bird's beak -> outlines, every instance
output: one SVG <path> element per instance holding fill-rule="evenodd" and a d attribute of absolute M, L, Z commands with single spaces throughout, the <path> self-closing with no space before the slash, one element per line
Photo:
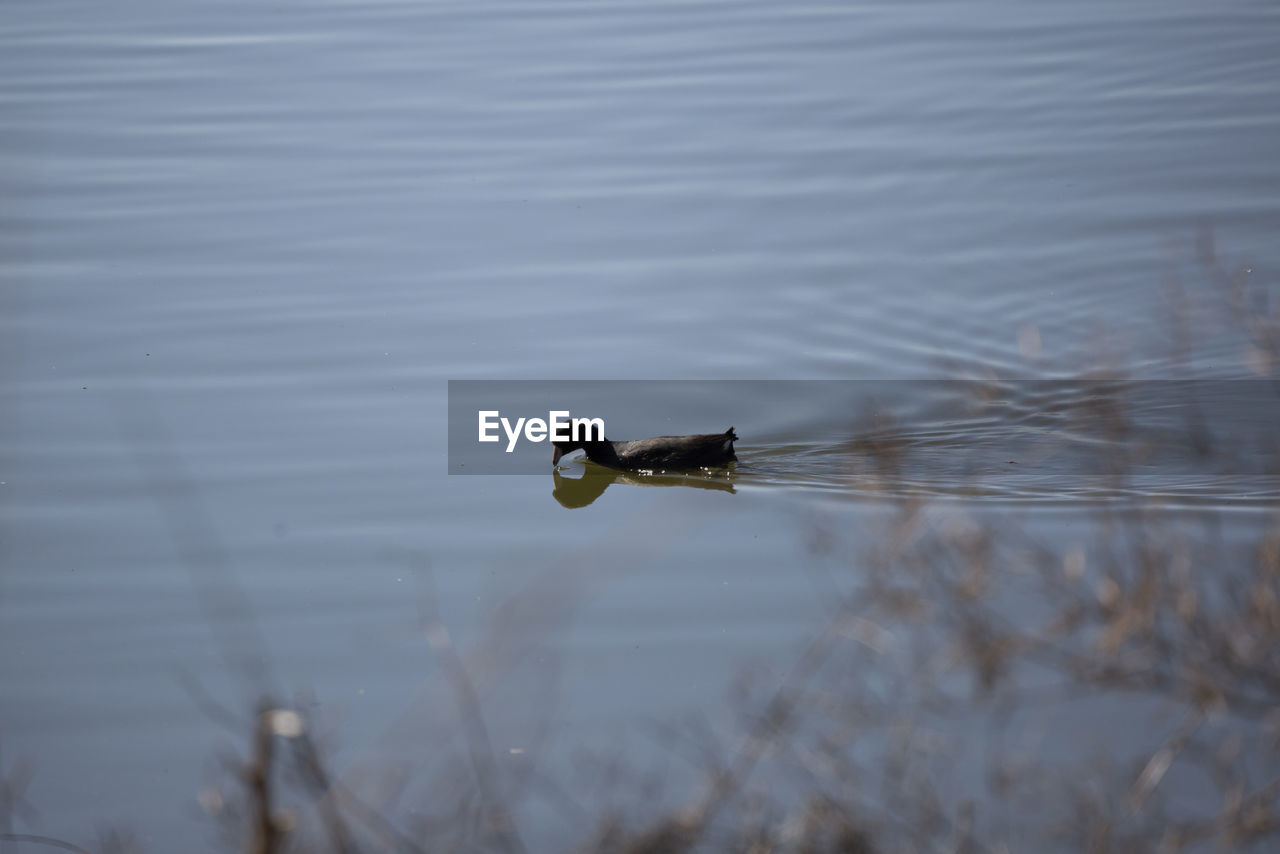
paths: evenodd
<path fill-rule="evenodd" d="M 558 463 L 562 456 L 562 452 L 560 448 L 553 446 L 553 467 Z"/>

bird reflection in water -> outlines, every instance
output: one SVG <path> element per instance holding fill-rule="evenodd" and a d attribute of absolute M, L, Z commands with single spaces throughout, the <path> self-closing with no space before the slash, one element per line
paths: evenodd
<path fill-rule="evenodd" d="M 615 470 L 584 460 L 582 477 L 571 478 L 563 476 L 558 469 L 553 470 L 553 497 L 564 507 L 571 509 L 584 507 L 592 503 L 613 483 L 622 483 L 635 486 L 658 487 L 686 487 L 722 491 L 735 494 L 732 471 L 721 470 L 714 472 L 648 474 Z"/>

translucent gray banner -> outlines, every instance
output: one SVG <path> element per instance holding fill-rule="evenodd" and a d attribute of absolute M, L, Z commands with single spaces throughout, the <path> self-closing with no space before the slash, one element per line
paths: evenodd
<path fill-rule="evenodd" d="M 554 422 L 566 429 L 570 418 L 599 419 L 609 440 L 719 432 L 736 427 L 739 470 L 830 467 L 884 471 L 931 478 L 1002 475 L 1205 474 L 1274 475 L 1280 473 L 1280 387 L 1268 380 L 1141 381 L 1109 378 L 1065 380 L 952 381 L 449 381 L 449 474 L 550 474 L 553 454 L 548 435 Z"/>

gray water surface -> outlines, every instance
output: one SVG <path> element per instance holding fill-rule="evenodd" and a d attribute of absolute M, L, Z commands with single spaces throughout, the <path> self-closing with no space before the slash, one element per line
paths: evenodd
<path fill-rule="evenodd" d="M 1256 377 L 1257 353 L 1222 281 L 1275 295 L 1280 225 L 1280 9 L 1268 2 L 906 3 L 218 3 L 12 2 L 0 14 L 0 217 L 3 571 L 0 581 L 0 746 L 35 765 L 28 829 L 88 844 L 105 824 L 131 827 L 149 851 L 217 848 L 196 794 L 216 775 L 218 749 L 245 741 L 212 721 L 190 685 L 243 714 L 260 688 L 305 693 L 333 736 L 335 765 L 351 777 L 398 762 L 431 764 L 452 703 L 419 623 L 427 596 L 483 687 L 495 751 L 516 764 L 535 741 L 550 768 L 583 744 L 652 756 L 651 725 L 697 709 L 716 719 L 732 674 L 751 661 L 782 667 L 812 635 L 825 599 L 807 571 L 814 520 L 844 530 L 904 494 L 940 497 L 976 514 L 1033 500 L 1048 537 L 1077 537 L 1085 514 L 1117 493 L 1072 480 L 1067 464 L 973 486 L 925 467 L 919 484 L 863 490 L 849 474 L 862 412 L 831 410 L 820 397 L 690 395 L 621 430 L 630 437 L 738 428 L 741 468 L 730 490 L 617 482 L 576 510 L 557 502 L 550 465 L 544 478 L 447 476 L 447 380 L 825 380 L 978 377 L 1057 378 L 1103 369 L 1139 378 Z M 1275 488 L 1208 471 L 1196 479 L 1124 487 L 1129 497 L 1174 499 L 1251 520 L 1275 507 Z M 574 823 L 535 803 L 524 820 L 540 851 L 581 838 Z M 947 448 L 965 426 L 921 418 L 903 426 L 920 446 Z M 980 426 L 998 444 L 1023 422 L 993 415 Z"/>

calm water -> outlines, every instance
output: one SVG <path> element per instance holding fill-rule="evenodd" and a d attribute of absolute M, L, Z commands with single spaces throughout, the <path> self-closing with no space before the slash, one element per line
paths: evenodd
<path fill-rule="evenodd" d="M 628 437 L 737 428 L 744 465 L 732 491 L 614 483 L 580 509 L 566 510 L 551 476 L 447 477 L 446 381 L 463 379 L 834 380 L 968 376 L 1065 377 L 1102 366 L 1144 378 L 1249 376 L 1250 345 L 1205 266 L 1236 272 L 1274 298 L 1280 261 L 1280 8 L 1271 2 L 969 3 L 342 3 L 102 3 L 8 2 L 0 19 L 1 409 L 0 756 L 34 762 L 32 830 L 87 843 L 104 823 L 129 825 L 153 852 L 213 843 L 195 794 L 216 775 L 218 749 L 244 740 L 219 728 L 193 698 L 192 683 L 239 712 L 262 685 L 310 695 L 349 780 L 399 761 L 430 763 L 453 702 L 418 624 L 428 595 L 484 691 L 495 750 L 540 750 L 549 768 L 584 745 L 652 754 L 652 725 L 694 711 L 717 717 L 732 673 L 753 660 L 781 667 L 812 634 L 824 597 L 806 569 L 813 522 L 846 529 L 885 500 L 847 476 L 848 433 L 865 413 L 810 395 L 707 392 L 636 414 Z M 1100 495 L 1070 484 L 1065 462 L 968 490 L 934 472 L 920 488 L 979 513 L 1036 498 L 1045 531 L 1071 532 Z M 1149 488 L 1248 520 L 1274 508 L 1275 490 L 1208 472 Z M 917 444 L 945 447 L 973 425 L 926 418 L 905 425 Z M 579 829 L 531 804 L 529 834 L 549 846 L 578 838 Z M 980 422 L 990 443 L 1025 425 L 1023 409 Z"/>

